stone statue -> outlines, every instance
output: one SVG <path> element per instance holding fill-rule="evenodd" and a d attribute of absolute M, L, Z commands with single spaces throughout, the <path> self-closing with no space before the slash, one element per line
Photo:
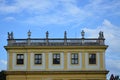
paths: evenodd
<path fill-rule="evenodd" d="M 104 35 L 102 31 L 100 31 L 99 34 L 99 38 L 104 38 Z"/>
<path fill-rule="evenodd" d="M 8 38 L 9 40 L 11 36 L 9 32 L 8 33 Z"/>
<path fill-rule="evenodd" d="M 47 30 L 46 35 L 46 37 L 47 39 L 49 34 Z"/>
<path fill-rule="evenodd" d="M 64 38 L 67 38 L 67 32 L 65 30 L 64 34 Z"/>
<path fill-rule="evenodd" d="M 85 33 L 83 29 L 81 33 L 82 38 L 84 38 Z"/>
<path fill-rule="evenodd" d="M 13 39 L 13 32 L 11 32 L 11 39 Z"/>
<path fill-rule="evenodd" d="M 14 39 L 13 34 L 13 32 L 9 33 L 8 31 L 8 39 Z"/>
<path fill-rule="evenodd" d="M 104 36 L 103 31 L 101 35 L 102 35 L 102 38 L 104 38 Z"/>
<path fill-rule="evenodd" d="M 30 38 L 31 34 L 30 29 L 28 32 L 28 38 Z"/>

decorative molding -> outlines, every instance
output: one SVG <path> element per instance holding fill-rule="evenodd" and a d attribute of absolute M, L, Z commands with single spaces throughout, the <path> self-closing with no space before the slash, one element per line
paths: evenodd
<path fill-rule="evenodd" d="M 58 74 L 106 74 L 110 71 L 104 70 L 99 71 L 101 70 L 91 70 L 83 71 L 85 70 L 81 71 L 5 71 L 5 74 L 8 75 L 22 75 L 20 74 L 25 75 L 25 74 L 32 75 L 40 75 L 51 74 L 49 75 Z"/>

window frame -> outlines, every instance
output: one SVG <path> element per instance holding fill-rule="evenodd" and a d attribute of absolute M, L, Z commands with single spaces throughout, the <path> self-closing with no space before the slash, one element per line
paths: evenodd
<path fill-rule="evenodd" d="M 79 54 L 77 53 L 72 53 L 71 56 L 71 63 L 72 65 L 76 65 L 79 64 Z M 76 61 L 77 61 L 77 62 L 76 63 Z"/>
<path fill-rule="evenodd" d="M 24 54 L 17 54 L 16 57 L 16 65 L 24 65 Z M 20 59 L 18 59 L 19 56 Z M 21 62 L 20 63 L 20 61 L 21 61 Z"/>
<path fill-rule="evenodd" d="M 97 55 L 94 53 L 90 53 L 89 56 L 89 64 L 92 65 L 96 65 L 97 63 Z M 90 58 L 90 56 L 91 56 L 91 57 Z"/>
<path fill-rule="evenodd" d="M 61 63 L 61 59 L 59 58 L 61 58 L 60 53 L 53 53 L 52 56 L 53 63 L 52 61 L 53 65 L 59 65 Z M 56 60 L 56 61 L 55 62 L 55 60 Z"/>
<path fill-rule="evenodd" d="M 42 63 L 42 54 L 34 54 L 34 64 L 37 65 L 41 65 Z M 40 61 L 38 62 L 40 63 L 36 63 L 36 60 Z M 36 56 L 37 56 L 37 57 L 36 58 Z"/>

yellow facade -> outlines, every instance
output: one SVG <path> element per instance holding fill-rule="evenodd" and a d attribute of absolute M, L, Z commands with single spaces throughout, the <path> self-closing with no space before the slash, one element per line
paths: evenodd
<path fill-rule="evenodd" d="M 67 46 L 63 45 L 51 46 L 36 46 L 32 45 L 20 46 L 9 46 L 9 45 L 4 47 L 7 51 L 8 57 L 8 68 L 6 72 L 5 72 L 7 76 L 7 80 L 106 80 L 106 75 L 108 72 L 105 67 L 105 50 L 106 50 L 108 46 L 104 45 L 86 45 L 80 46 L 72 45 Z M 42 54 L 42 64 L 34 64 L 34 55 L 37 54 Z M 16 61 L 17 57 L 15 56 L 18 54 L 23 54 L 24 56 L 24 64 L 20 65 L 18 65 Z M 56 53 L 60 53 L 60 64 L 53 64 L 53 59 L 52 55 Z M 71 64 L 71 57 L 72 53 L 78 53 L 78 64 Z M 96 56 L 96 63 L 94 64 L 89 64 L 89 54 L 92 54 L 93 52 Z"/>
<path fill-rule="evenodd" d="M 51 71 L 52 72 L 48 71 L 41 72 L 43 71 L 39 72 L 35 72 L 31 71 L 27 72 L 14 72 L 14 73 L 9 71 L 8 74 L 13 74 L 8 76 L 7 75 L 7 80 L 106 80 L 106 76 L 105 78 L 106 72 L 104 71 L 90 71 L 92 72 L 88 71 L 80 71 L 82 72 L 76 71 L 78 72 L 70 71 L 72 72 L 68 71 L 64 71 L 60 72 L 62 71 L 58 71 L 54 72 L 56 71 L 53 72 Z"/>

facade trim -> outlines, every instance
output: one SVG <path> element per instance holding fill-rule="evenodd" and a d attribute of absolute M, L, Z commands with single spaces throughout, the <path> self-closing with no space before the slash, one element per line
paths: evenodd
<path fill-rule="evenodd" d="M 34 75 L 32 74 L 36 75 L 34 74 L 38 75 L 36 74 L 42 74 L 40 75 L 45 74 L 51 74 L 49 75 L 56 74 L 106 74 L 110 71 L 104 70 L 86 70 L 88 71 L 84 70 L 86 71 L 5 71 L 5 74 L 8 75 L 22 75 L 27 74 L 31 75 L 29 74 Z"/>

